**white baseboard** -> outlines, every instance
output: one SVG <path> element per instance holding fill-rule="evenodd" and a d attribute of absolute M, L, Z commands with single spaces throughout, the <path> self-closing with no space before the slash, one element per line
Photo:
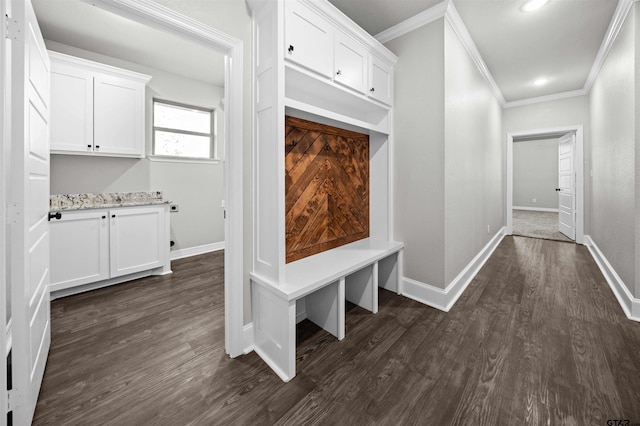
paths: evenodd
<path fill-rule="evenodd" d="M 6 355 L 7 357 L 10 351 L 11 351 L 12 345 L 12 318 L 7 322 L 6 327 Z"/>
<path fill-rule="evenodd" d="M 181 249 L 170 251 L 170 259 L 175 260 L 192 256 L 203 254 L 220 250 L 223 250 L 225 247 L 225 241 L 219 242 Z"/>
<path fill-rule="evenodd" d="M 555 213 L 559 212 L 559 208 L 542 208 L 532 207 L 516 206 L 512 206 L 513 210 L 535 211 L 546 212 L 555 212 Z"/>
<path fill-rule="evenodd" d="M 640 322 L 640 299 L 634 298 L 632 294 L 609 262 L 590 236 L 585 235 L 584 242 L 602 273 L 623 310 L 625 314 L 629 319 Z"/>
<path fill-rule="evenodd" d="M 243 332 L 242 339 L 243 349 L 243 354 L 247 354 L 254 351 L 254 341 L 253 326 L 252 322 L 243 326 Z"/>
<path fill-rule="evenodd" d="M 443 311 L 448 312 L 464 291 L 497 247 L 505 235 L 506 227 L 502 227 L 487 244 L 444 290 L 418 281 L 407 278 L 403 278 L 402 295 Z"/>

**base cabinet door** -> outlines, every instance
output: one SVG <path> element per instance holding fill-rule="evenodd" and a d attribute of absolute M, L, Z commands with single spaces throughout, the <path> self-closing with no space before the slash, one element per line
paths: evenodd
<path fill-rule="evenodd" d="M 108 211 L 93 210 L 78 212 L 62 212 L 60 219 L 52 218 L 50 227 L 51 237 L 51 278 L 50 291 L 56 291 L 109 278 L 109 235 L 107 215 Z"/>
<path fill-rule="evenodd" d="M 115 277 L 164 266 L 166 249 L 163 245 L 163 231 L 165 227 L 165 207 L 148 208 L 130 208 L 110 211 L 110 249 L 111 277 Z"/>

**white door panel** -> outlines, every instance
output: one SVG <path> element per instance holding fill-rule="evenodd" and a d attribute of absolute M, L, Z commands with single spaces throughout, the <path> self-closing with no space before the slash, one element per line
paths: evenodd
<path fill-rule="evenodd" d="M 109 278 L 109 247 L 108 212 L 104 210 L 91 210 L 79 212 L 63 212 L 60 219 L 51 221 L 51 279 L 50 290 L 55 291 L 89 283 Z"/>
<path fill-rule="evenodd" d="M 575 240 L 576 227 L 575 226 L 575 179 L 573 161 L 575 146 L 575 135 L 571 134 L 567 134 L 560 138 L 559 143 L 559 231 L 571 239 Z"/>
<path fill-rule="evenodd" d="M 147 207 L 138 209 L 132 208 L 120 210 L 111 210 L 110 215 L 110 265 L 111 277 L 119 276 L 160 267 L 164 266 L 164 252 L 166 248 L 163 243 L 164 220 L 165 216 L 164 207 L 152 208 Z"/>
<path fill-rule="evenodd" d="M 312 71 L 327 77 L 332 75 L 332 64 L 331 60 L 333 56 L 332 49 L 333 37 L 331 25 L 316 13 L 298 1 L 285 1 L 286 14 L 285 25 L 285 58 L 307 68 Z"/>
<path fill-rule="evenodd" d="M 29 0 L 12 0 L 11 21 L 16 23 L 18 38 L 11 39 L 11 75 L 12 99 L 11 150 L 12 182 L 9 202 L 15 206 L 16 212 L 11 222 L 10 277 L 13 333 L 12 360 L 13 390 L 17 396 L 13 414 L 14 424 L 29 424 L 33 416 L 50 344 L 49 283 L 49 245 L 50 241 L 48 215 L 49 185 L 49 58 L 31 4 Z"/>

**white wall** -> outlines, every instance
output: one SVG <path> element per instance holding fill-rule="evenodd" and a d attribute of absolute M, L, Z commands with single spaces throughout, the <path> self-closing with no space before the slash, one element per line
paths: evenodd
<path fill-rule="evenodd" d="M 455 33 L 446 20 L 442 18 L 387 43 L 387 47 L 399 57 L 395 70 L 394 130 L 395 134 L 395 239 L 405 242 L 404 276 L 409 279 L 438 288 L 446 288 L 480 251 L 503 225 L 503 147 L 501 136 L 501 107 Z"/>
<path fill-rule="evenodd" d="M 445 172 L 445 283 L 450 283 L 483 248 L 504 224 L 503 174 L 504 160 L 501 132 L 502 109 L 490 88 L 449 23 L 445 21 Z"/>
<path fill-rule="evenodd" d="M 591 222 L 589 234 L 634 296 L 640 295 L 636 282 L 638 277 L 637 242 L 639 231 L 637 227 L 638 185 L 638 128 L 638 67 L 636 54 L 638 47 L 637 6 L 633 6 L 603 67 L 590 93 L 591 135 L 592 181 Z"/>
<path fill-rule="evenodd" d="M 549 139 L 514 141 L 513 147 L 513 206 L 535 208 L 558 209 L 558 194 L 555 190 L 558 186 L 559 180 L 558 149 L 559 143 L 558 138 Z"/>
<path fill-rule="evenodd" d="M 223 181 L 223 163 L 175 163 L 151 161 L 147 159 L 132 159 L 109 157 L 92 157 L 69 155 L 53 155 L 51 159 L 51 194 L 91 192 L 118 192 L 162 190 L 165 198 L 180 206 L 179 212 L 171 214 L 171 239 L 176 243 L 172 250 L 190 248 L 224 241 L 224 224 L 221 202 L 224 196 Z M 224 129 L 222 125 L 224 121 L 223 110 L 218 107 L 224 95 L 224 88 L 175 75 L 47 40 L 47 47 L 51 50 L 152 75 L 146 89 L 146 138 L 147 154 L 151 153 L 152 101 L 153 97 L 209 108 L 217 108 L 219 136 L 223 137 Z"/>
<path fill-rule="evenodd" d="M 395 77 L 394 86 L 395 97 L 394 104 L 395 159 L 394 194 L 394 238 L 405 243 L 404 274 L 407 278 L 442 287 L 444 282 L 444 104 L 444 18 L 389 42 L 386 46 L 399 57 L 394 70 Z"/>

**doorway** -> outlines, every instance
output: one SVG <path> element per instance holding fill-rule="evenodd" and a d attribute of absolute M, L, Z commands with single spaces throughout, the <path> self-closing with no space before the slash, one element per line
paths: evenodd
<path fill-rule="evenodd" d="M 584 154 L 583 131 L 582 125 L 508 133 L 507 138 L 507 176 L 506 201 L 507 235 L 521 235 L 569 241 L 574 241 L 579 244 L 584 244 Z M 556 187 L 553 195 L 545 193 L 546 200 L 539 200 L 535 197 L 523 198 L 522 193 L 514 198 L 514 144 L 529 143 L 526 141 L 546 141 L 556 144 L 554 149 L 559 162 L 557 179 L 553 176 Z M 559 149 L 568 136 L 572 138 L 571 142 L 573 146 L 571 168 L 567 172 L 566 161 L 561 161 L 562 153 Z M 539 222 L 539 226 L 542 230 L 539 235 L 527 235 L 522 233 L 522 221 L 533 220 Z M 563 224 L 560 217 L 566 223 L 567 216 L 571 218 L 575 227 L 575 237 Z M 560 214 L 562 200 L 564 214 Z M 567 210 L 567 199 L 570 204 L 570 210 Z M 559 232 L 561 227 L 567 235 Z M 567 188 L 567 177 L 569 181 Z"/>
<path fill-rule="evenodd" d="M 130 0 L 125 3 L 115 0 L 94 0 L 92 4 L 137 22 L 204 45 L 225 55 L 225 139 L 224 143 L 226 156 L 224 171 L 226 220 L 224 224 L 226 245 L 224 278 L 225 284 L 225 352 L 233 357 L 242 354 L 244 347 L 242 339 L 243 327 L 243 169 L 243 45 L 242 41 L 209 27 L 158 4 L 141 0 Z M 24 283 L 17 280 L 7 280 L 7 267 L 6 260 L 12 256 L 12 246 L 6 240 L 6 229 L 4 225 L 0 235 L 2 242 L 0 266 L 0 293 L 21 291 Z M 7 158 L 12 143 L 7 126 L 3 125 L 2 147 L 0 151 L 0 159 L 5 167 L 0 175 L 0 199 L 6 206 L 10 187 L 11 164 Z M 11 83 L 8 71 L 11 67 L 11 59 L 7 59 L 7 50 L 4 44 L 1 50 L 3 66 L 0 72 L 3 95 Z M 8 96 L 2 96 L 3 102 L 1 124 L 6 124 L 11 113 L 12 99 Z M 3 347 L 7 337 L 20 337 L 24 335 L 21 328 L 15 326 L 11 335 L 7 336 L 4 329 L 0 341 Z M 11 401 L 14 407 L 24 405 L 24 394 L 12 395 Z M 7 393 L 3 391 L 0 398 L 3 408 L 7 407 Z M 9 12 L 10 1 L 2 0 L 2 12 Z M 7 377 L 4 368 L 0 383 L 4 389 Z M 4 207 L 0 216 L 4 224 L 8 223 Z M 7 20 L 2 20 L 2 33 L 7 35 L 6 24 Z M 4 309 L 0 309 L 0 315 L 4 317 Z M 22 355 L 14 353 L 15 358 Z"/>

